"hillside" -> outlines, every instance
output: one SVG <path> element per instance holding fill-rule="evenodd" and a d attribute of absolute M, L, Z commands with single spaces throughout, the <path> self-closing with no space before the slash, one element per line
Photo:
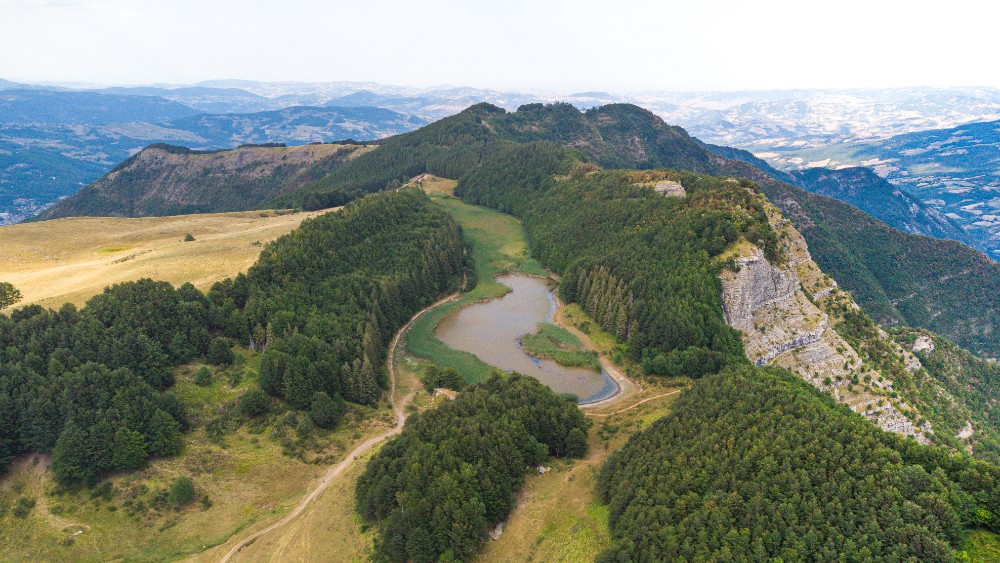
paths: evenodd
<path fill-rule="evenodd" d="M 123 216 L 128 217 L 161 216 L 254 209 L 260 202 L 291 191 L 310 181 L 328 174 L 369 148 L 359 145 L 317 144 L 293 147 L 251 146 L 219 151 L 194 151 L 181 147 L 157 144 L 149 147 L 123 162 L 103 177 L 45 211 L 38 218 L 42 220 L 80 216 Z"/>
<path fill-rule="evenodd" d="M 765 161 L 744 150 L 707 144 L 707 148 L 718 155 L 750 164 L 775 180 L 802 188 L 810 192 L 830 197 L 849 204 L 890 226 L 906 233 L 955 240 L 982 251 L 987 250 L 978 240 L 963 229 L 959 223 L 900 188 L 889 183 L 868 167 L 826 168 L 812 168 L 788 171 L 777 170 Z"/>
<path fill-rule="evenodd" d="M 871 167 L 893 184 L 917 197 L 925 204 L 967 229 L 973 238 L 994 257 L 1000 256 L 1000 198 L 995 194 L 1000 187 L 1000 176 L 996 164 L 997 151 L 1000 146 L 1000 120 L 978 123 L 969 123 L 956 127 L 909 133 L 881 140 L 838 144 L 795 150 L 789 148 L 768 152 L 768 160 L 784 167 L 798 167 L 811 162 L 830 167 L 861 164 Z"/>
<path fill-rule="evenodd" d="M 625 103 L 580 111 L 567 104 L 524 106 L 514 113 L 484 103 L 415 131 L 385 140 L 377 149 L 345 165 L 333 173 L 271 203 L 275 205 L 299 205 L 308 197 L 338 201 L 349 190 L 377 191 L 400 184 L 424 172 L 459 179 L 508 146 L 535 141 L 550 141 L 575 150 L 591 162 L 609 168 L 671 168 L 752 179 L 804 235 L 818 265 L 841 284 L 880 323 L 926 327 L 978 353 L 1000 356 L 1000 265 L 960 243 L 902 233 L 852 206 L 775 179 L 751 164 L 715 154 L 680 128 L 670 126 L 648 111 Z"/>
<path fill-rule="evenodd" d="M 284 143 L 292 145 L 348 139 L 371 140 L 410 131 L 426 123 L 425 119 L 371 107 L 296 107 L 239 114 L 211 114 L 153 95 L 160 89 L 92 92 L 58 91 L 13 89 L 0 92 L 0 224 L 10 224 L 34 216 L 59 199 L 73 194 L 146 146 L 157 143 L 180 145 L 199 150 L 229 149 L 247 143 Z M 238 93 L 219 89 L 194 89 L 168 94 L 174 100 L 193 100 L 201 107 L 221 107 L 230 102 L 247 104 L 246 111 L 261 109 Z"/>
<path fill-rule="evenodd" d="M 265 244 L 294 229 L 305 219 L 317 215 L 313 213 L 280 214 L 272 212 L 247 212 L 136 219 L 101 218 L 75 218 L 0 227 L 0 237 L 4 242 L 4 252 L 0 254 L 0 280 L 12 283 L 22 292 L 24 300 L 19 306 L 32 303 L 55 308 L 66 302 L 79 305 L 111 284 L 144 278 L 165 280 L 177 285 L 188 282 L 205 291 L 215 282 L 243 271 L 255 262 Z M 194 235 L 195 241 L 183 242 L 187 233 Z"/>

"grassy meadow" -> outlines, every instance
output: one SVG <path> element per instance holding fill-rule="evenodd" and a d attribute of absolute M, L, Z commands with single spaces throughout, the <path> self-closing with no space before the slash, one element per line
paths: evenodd
<path fill-rule="evenodd" d="M 323 212 L 290 213 L 269 211 L 247 212 L 148 218 L 70 218 L 0 227 L 3 251 L 0 255 L 0 281 L 10 282 L 22 292 L 23 300 L 18 306 L 33 303 L 56 309 L 67 301 L 79 305 L 111 284 L 145 278 L 167 281 L 175 285 L 190 282 L 205 291 L 215 282 L 246 270 L 257 260 L 263 245 L 296 228 L 305 219 Z M 186 234 L 190 234 L 196 239 L 185 243 Z"/>
<path fill-rule="evenodd" d="M 478 280 L 476 287 L 456 300 L 425 315 L 414 324 L 405 341 L 407 353 L 427 359 L 442 368 L 453 368 L 463 375 L 468 383 L 482 381 L 494 370 L 470 353 L 454 350 L 441 343 L 433 334 L 435 328 L 444 317 L 471 303 L 493 299 L 508 292 L 509 288 L 495 281 L 497 275 L 515 272 L 545 276 L 549 273 L 529 255 L 520 221 L 512 216 L 489 209 L 464 203 L 453 195 L 455 181 L 426 176 L 418 183 L 430 196 L 434 202 L 449 211 L 462 228 L 466 240 L 470 244 Z"/>
<path fill-rule="evenodd" d="M 593 350 L 588 350 L 578 338 L 568 330 L 550 323 L 539 323 L 537 333 L 521 336 L 521 343 L 526 351 L 534 357 L 552 359 L 561 365 L 585 367 L 600 372 L 601 367 L 597 352 Z"/>
<path fill-rule="evenodd" d="M 176 560 L 199 554 L 242 533 L 273 523 L 295 506 L 332 464 L 365 439 L 392 426 L 395 418 L 386 404 L 376 409 L 351 404 L 342 425 L 330 432 L 314 428 L 304 436 L 286 409 L 277 409 L 259 421 L 241 424 L 234 414 L 237 399 L 256 381 L 259 355 L 240 350 L 233 366 L 224 369 L 212 368 L 212 382 L 205 387 L 194 384 L 194 374 L 204 366 L 196 363 L 178 368 L 174 390 L 188 407 L 192 430 L 184 436 L 184 453 L 172 458 L 153 460 L 146 468 L 135 472 L 113 476 L 96 489 L 62 490 L 52 480 L 48 456 L 35 455 L 21 458 L 7 475 L 0 479 L 0 560 L 70 560 L 91 561 L 117 559 L 144 561 Z M 195 501 L 178 509 L 165 504 L 165 490 L 178 475 L 192 478 L 195 488 Z M 15 510 L 26 503 L 34 505 L 26 512 Z"/>
<path fill-rule="evenodd" d="M 629 397 L 626 403 L 586 411 L 594 424 L 589 433 L 590 451 L 584 460 L 552 459 L 546 473 L 531 472 L 499 539 L 487 542 L 478 560 L 485 562 L 516 561 L 593 561 L 611 542 L 608 526 L 608 509 L 596 496 L 596 484 L 600 469 L 609 454 L 619 448 L 634 434 L 670 412 L 672 403 L 679 395 L 660 396 L 680 388 L 648 383 L 638 394 Z"/>

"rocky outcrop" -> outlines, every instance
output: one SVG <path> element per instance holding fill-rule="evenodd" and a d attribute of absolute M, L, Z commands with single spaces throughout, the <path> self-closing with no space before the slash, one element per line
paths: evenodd
<path fill-rule="evenodd" d="M 653 189 L 658 193 L 670 197 L 684 197 L 687 195 L 685 190 L 680 182 L 665 180 L 664 181 L 660 181 L 653 185 Z"/>
<path fill-rule="evenodd" d="M 886 398 L 892 391 L 892 382 L 865 365 L 855 349 L 834 330 L 832 320 L 823 307 L 824 302 L 833 298 L 850 299 L 837 290 L 837 284 L 822 272 L 812 259 L 802 235 L 768 202 L 767 207 L 772 226 L 784 242 L 784 262 L 779 265 L 771 263 L 759 248 L 746 242 L 734 246 L 724 258 L 731 266 L 721 274 L 724 313 L 728 323 L 740 331 L 747 356 L 757 366 L 772 365 L 786 368 L 864 416 L 884 430 L 913 437 L 925 443 L 931 428 L 920 428 L 904 414 L 906 404 L 895 404 Z M 858 383 L 862 380 L 871 382 L 870 391 Z M 919 370 L 919 360 L 908 354 L 916 364 L 908 367 Z"/>

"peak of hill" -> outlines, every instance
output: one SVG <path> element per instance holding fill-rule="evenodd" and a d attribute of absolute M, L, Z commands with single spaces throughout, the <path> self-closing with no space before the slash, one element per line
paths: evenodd
<path fill-rule="evenodd" d="M 249 145 L 230 150 L 199 151 L 163 144 L 155 144 L 134 155 L 76 194 L 58 203 L 40 216 L 42 220 L 76 216 L 158 216 L 254 209 L 261 202 L 289 191 L 327 174 L 368 149 L 360 145 L 314 144 L 294 147 Z"/>
<path fill-rule="evenodd" d="M 353 160 L 333 173 L 277 200 L 275 204 L 300 205 L 306 197 L 339 199 L 345 191 L 377 191 L 402 184 L 422 172 L 457 179 L 477 168 L 482 161 L 514 143 L 551 142 L 578 152 L 583 158 L 606 168 L 672 168 L 725 176 L 745 177 L 758 182 L 763 192 L 791 219 L 807 241 L 819 266 L 834 278 L 879 322 L 923 327 L 933 330 L 976 352 L 992 356 L 1000 355 L 1000 265 L 976 251 L 960 243 L 904 233 L 842 201 L 811 193 L 788 182 L 797 179 L 769 168 L 764 171 L 743 159 L 718 155 L 679 127 L 669 125 L 649 111 L 631 104 L 615 104 L 581 111 L 568 104 L 528 104 L 511 113 L 485 102 L 407 134 L 385 140 L 378 149 Z"/>
<path fill-rule="evenodd" d="M 155 89 L 137 89 L 126 95 L 91 92 L 0 91 L 0 224 L 13 223 L 35 215 L 60 198 L 72 195 L 118 163 L 153 143 L 181 144 L 198 149 L 229 149 L 241 144 L 281 142 L 291 145 L 347 139 L 372 140 L 413 130 L 425 124 L 426 120 L 379 108 L 298 107 L 244 114 L 205 114 L 162 98 L 139 95 L 159 91 Z M 192 88 L 176 99 L 197 100 L 200 107 L 230 103 L 233 99 L 245 101 L 252 106 L 257 103 L 252 94 L 235 98 L 241 92 L 207 88 Z"/>

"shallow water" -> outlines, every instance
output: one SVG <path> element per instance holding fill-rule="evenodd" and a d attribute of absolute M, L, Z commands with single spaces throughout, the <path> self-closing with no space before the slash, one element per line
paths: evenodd
<path fill-rule="evenodd" d="M 556 308 L 551 286 L 542 278 L 519 275 L 498 276 L 497 281 L 513 290 L 501 298 L 468 306 L 442 320 L 435 331 L 436 336 L 445 344 L 455 349 L 470 352 L 486 363 L 509 372 L 516 371 L 534 377 L 558 393 L 570 393 L 577 396 L 581 403 L 595 402 L 613 395 L 618 387 L 606 373 L 599 373 L 585 368 L 561 366 L 553 360 L 533 358 L 520 346 L 519 337 L 536 332 L 538 323 L 550 321 Z"/>

